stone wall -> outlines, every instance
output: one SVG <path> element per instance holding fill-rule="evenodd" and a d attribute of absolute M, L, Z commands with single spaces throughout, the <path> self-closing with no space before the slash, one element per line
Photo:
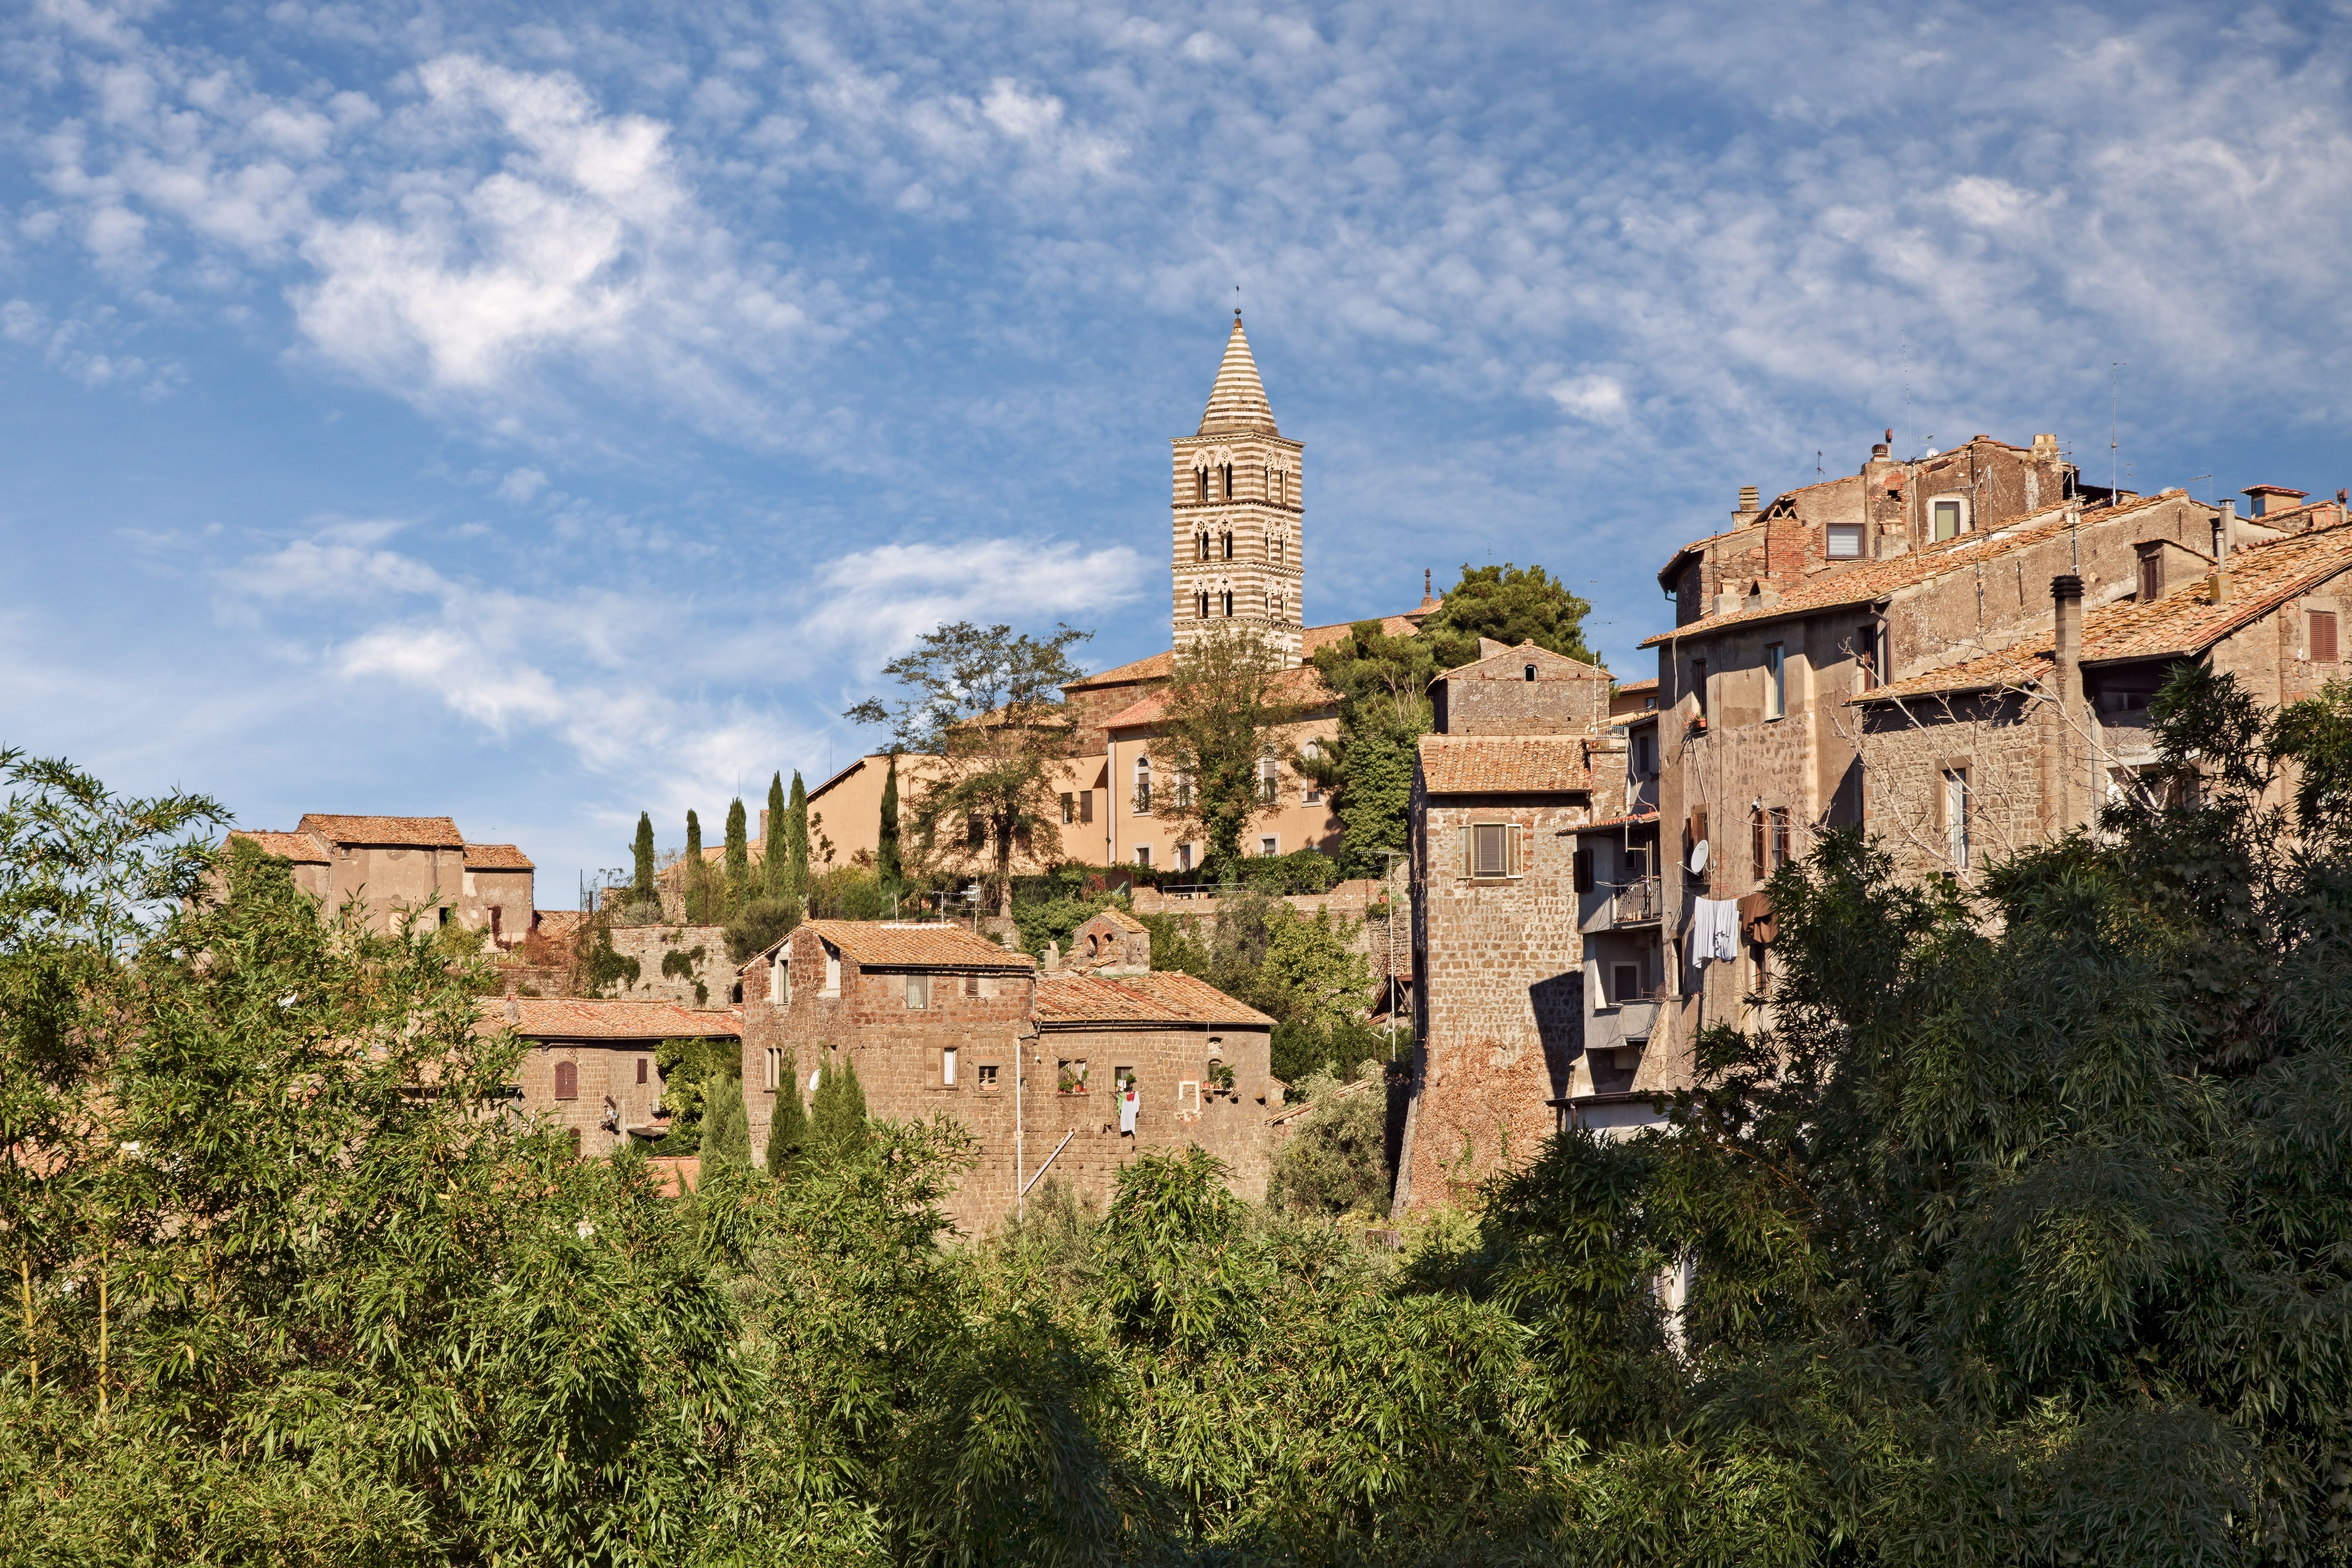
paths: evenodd
<path fill-rule="evenodd" d="M 689 1007 L 720 1007 L 730 1005 L 735 968 L 729 956 L 723 926 L 657 925 L 633 926 L 614 924 L 609 932 L 614 952 L 639 963 L 638 980 L 615 986 L 613 994 L 626 999 L 667 1001 Z"/>
<path fill-rule="evenodd" d="M 532 1042 L 519 1067 L 520 1107 L 526 1115 L 579 1132 L 581 1153 L 594 1156 L 609 1155 L 624 1142 L 625 1134 L 604 1125 L 608 1098 L 615 1110 L 619 1129 L 650 1123 L 663 1088 L 652 1041 L 584 1042 Z M 577 1067 L 577 1094 L 572 1099 L 556 1099 L 556 1063 L 570 1062 Z"/>
<path fill-rule="evenodd" d="M 1417 789 L 1415 892 L 1417 1035 L 1422 1042 L 1397 1192 L 1399 1209 L 1466 1202 L 1481 1181 L 1531 1156 L 1559 1124 L 1559 1111 L 1546 1101 L 1566 1096 L 1583 1027 L 1582 958 L 1574 878 L 1575 827 L 1590 818 L 1589 807 L 1566 796 L 1426 799 Z M 1468 878 L 1451 851 L 1465 826 L 1500 821 L 1522 829 L 1519 875 L 1506 879 Z"/>

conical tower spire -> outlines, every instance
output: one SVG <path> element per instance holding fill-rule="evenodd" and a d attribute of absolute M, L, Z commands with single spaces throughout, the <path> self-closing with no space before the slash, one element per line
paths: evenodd
<path fill-rule="evenodd" d="M 1240 312 L 1236 310 L 1231 334 L 1197 434 L 1201 435 L 1245 432 L 1278 435 L 1278 429 L 1244 331 Z"/>

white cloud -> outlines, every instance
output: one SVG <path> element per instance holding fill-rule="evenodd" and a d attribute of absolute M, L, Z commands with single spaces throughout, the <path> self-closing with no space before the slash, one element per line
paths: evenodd
<path fill-rule="evenodd" d="M 548 483 L 545 474 L 534 468 L 523 467 L 510 471 L 499 484 L 497 493 L 503 499 L 519 504 L 530 502 Z"/>

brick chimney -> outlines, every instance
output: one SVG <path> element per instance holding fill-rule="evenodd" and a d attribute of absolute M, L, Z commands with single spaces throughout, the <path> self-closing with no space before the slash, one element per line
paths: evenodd
<path fill-rule="evenodd" d="M 2082 745 L 2073 728 L 2082 719 L 2082 685 L 2080 666 L 2084 584 L 2079 574 L 2064 574 L 2053 577 L 2055 713 L 2045 739 L 2045 760 L 2054 763 L 2054 779 L 2045 783 L 2046 798 L 2053 807 L 2056 832 L 2067 832 L 2083 821 L 2078 803 L 2080 783 L 2075 761 L 2082 753 Z"/>
<path fill-rule="evenodd" d="M 1738 494 L 1738 504 L 1733 514 L 1734 528 L 1743 527 L 1753 521 L 1760 512 L 1760 496 L 1759 487 L 1752 485 L 1741 486 Z"/>

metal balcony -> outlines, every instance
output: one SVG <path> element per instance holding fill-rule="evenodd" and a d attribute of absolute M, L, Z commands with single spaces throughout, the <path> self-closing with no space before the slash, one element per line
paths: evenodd
<path fill-rule="evenodd" d="M 1612 924 L 1619 927 L 1657 923 L 1661 921 L 1662 906 L 1660 880 L 1654 877 L 1617 886 L 1613 891 L 1612 901 Z"/>

